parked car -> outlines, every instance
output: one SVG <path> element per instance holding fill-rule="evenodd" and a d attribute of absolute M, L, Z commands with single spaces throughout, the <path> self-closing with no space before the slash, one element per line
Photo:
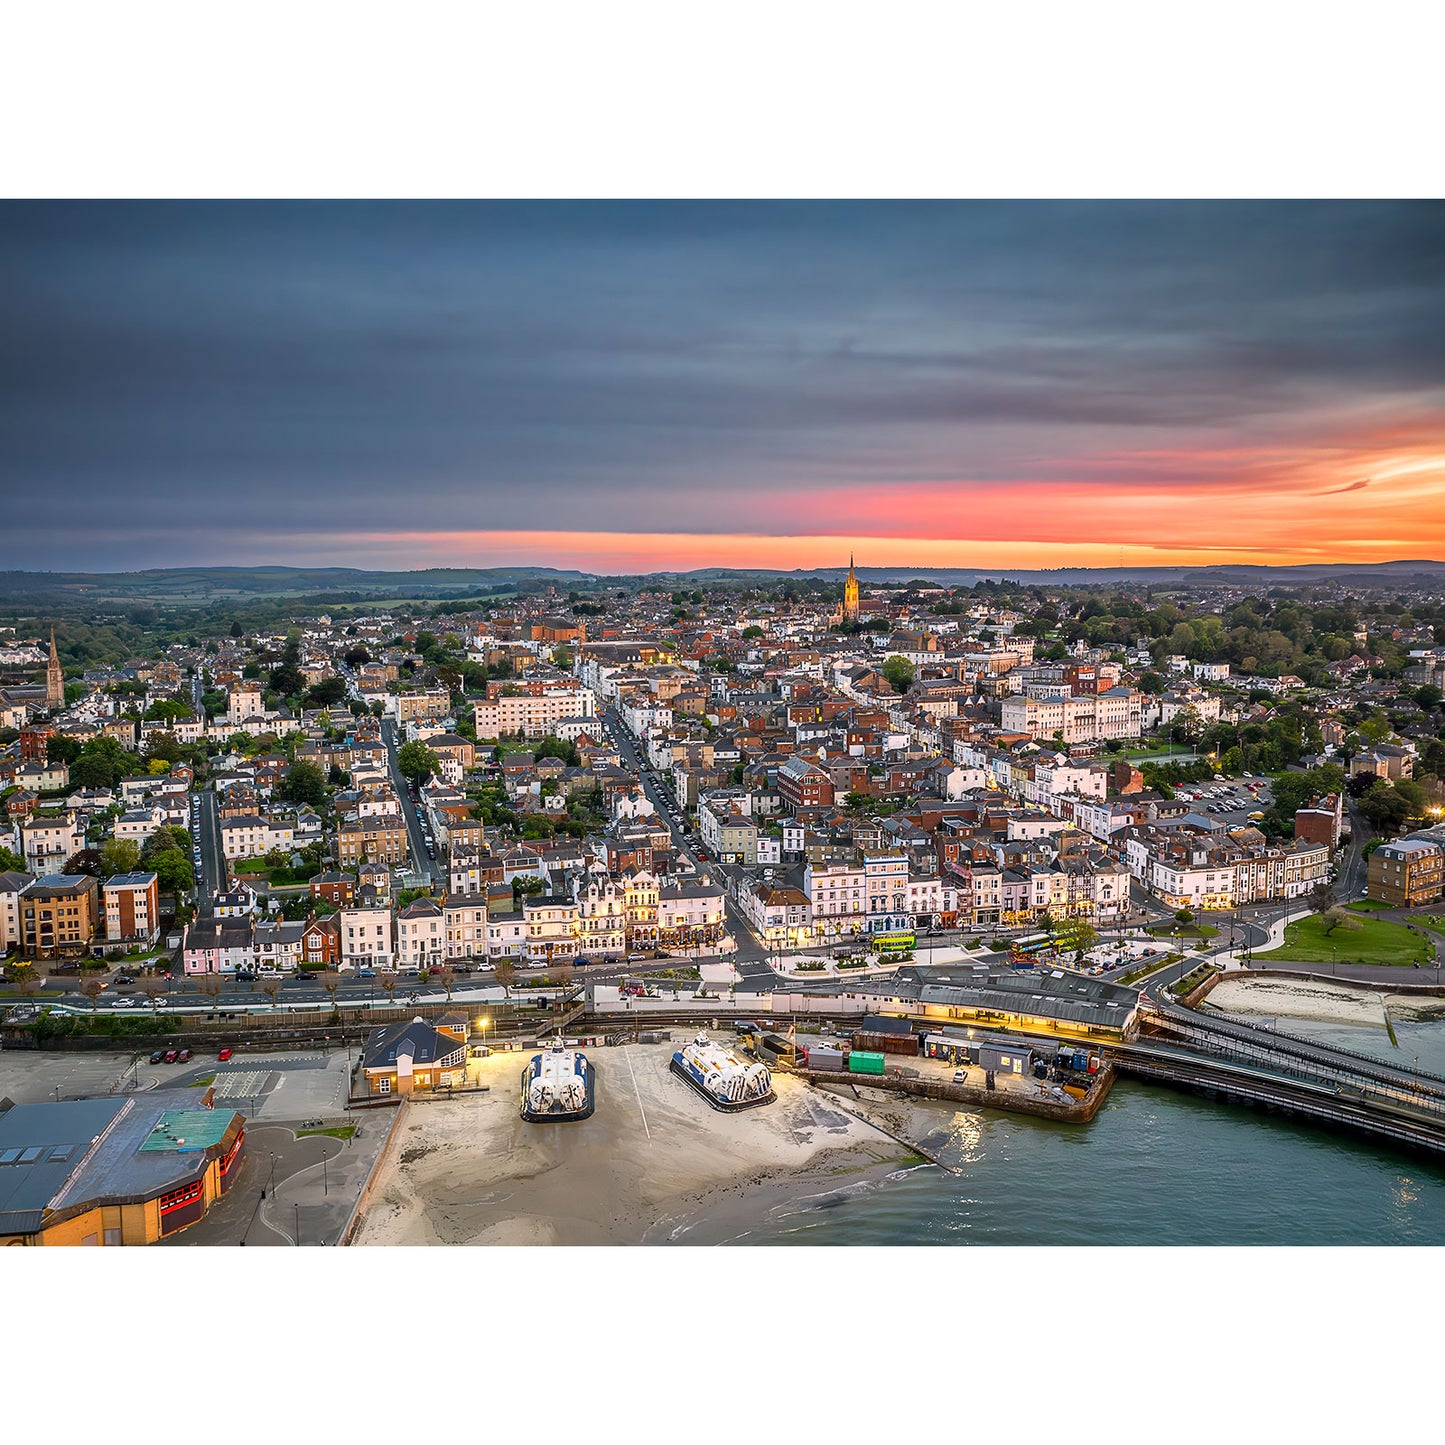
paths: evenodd
<path fill-rule="evenodd" d="M 149 1059 L 150 1064 L 157 1064 L 163 1061 L 165 1053 L 164 1049 L 157 1049 L 150 1054 Z"/>
<path fill-rule="evenodd" d="M 127 974 L 122 973 L 116 975 L 113 981 L 116 985 L 129 985 L 134 983 L 134 978 Z"/>
<path fill-rule="evenodd" d="M 218 1062 L 223 1062 L 227 1061 L 232 1057 L 233 1051 L 230 1047 L 222 1047 L 218 1053 Z"/>
<path fill-rule="evenodd" d="M 369 969 L 359 969 L 357 972 L 357 978 L 375 978 L 377 975 L 375 970 Z"/>
<path fill-rule="evenodd" d="M 164 1053 L 163 1062 L 168 1063 L 173 1063 L 177 1060 L 178 1051 L 175 1049 L 169 1049 Z"/>
<path fill-rule="evenodd" d="M 298 971 L 294 976 L 294 981 L 300 983 L 308 983 L 315 981 L 315 974 L 310 972 L 302 971 Z"/>
<path fill-rule="evenodd" d="M 189 1061 L 192 1056 L 192 1051 L 188 1048 L 182 1048 L 177 1055 L 177 1062 L 182 1063 Z"/>

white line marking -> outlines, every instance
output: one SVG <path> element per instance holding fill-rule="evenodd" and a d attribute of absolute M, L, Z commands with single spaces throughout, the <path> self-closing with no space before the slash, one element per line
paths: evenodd
<path fill-rule="evenodd" d="M 640 1096 L 639 1090 L 630 1057 L 624 1050 L 624 1055 L 627 1059 L 630 1074 L 634 1085 L 634 1089 L 647 1138 L 650 1140 L 650 1129 L 648 1125 Z"/>

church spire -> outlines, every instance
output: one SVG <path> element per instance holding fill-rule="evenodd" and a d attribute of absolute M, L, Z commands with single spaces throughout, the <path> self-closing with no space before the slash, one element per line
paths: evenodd
<path fill-rule="evenodd" d="M 47 669 L 47 704 L 52 708 L 60 706 L 64 700 L 64 680 L 55 640 L 55 631 L 52 625 L 50 645 L 50 653 Z"/>

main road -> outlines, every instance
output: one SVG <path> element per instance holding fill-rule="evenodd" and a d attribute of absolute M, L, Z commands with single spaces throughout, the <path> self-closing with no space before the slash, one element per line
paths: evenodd
<path fill-rule="evenodd" d="M 220 824 L 217 793 L 208 788 L 193 795 L 200 826 L 198 839 L 203 870 L 203 882 L 198 901 L 198 915 L 204 917 L 213 913 L 215 893 L 224 890 L 228 878 L 220 832 Z"/>
<path fill-rule="evenodd" d="M 780 985 L 796 988 L 797 984 L 777 973 L 767 962 L 768 952 L 729 892 L 727 877 L 720 862 L 713 860 L 716 872 L 709 874 L 705 861 L 698 856 L 696 845 L 689 842 L 683 821 L 685 814 L 669 789 L 649 778 L 645 760 L 638 746 L 628 733 L 614 707 L 607 707 L 602 716 L 603 726 L 617 748 L 623 763 L 637 778 L 644 792 L 655 808 L 659 819 L 669 829 L 677 855 L 702 876 L 712 878 L 722 890 L 725 913 L 738 948 L 729 958 L 739 977 L 736 991 L 748 993 L 764 992 Z"/>
<path fill-rule="evenodd" d="M 407 829 L 409 846 L 414 868 L 434 884 L 440 881 L 441 870 L 435 862 L 427 858 L 425 836 L 409 792 L 407 782 L 399 769 L 395 722 L 390 719 L 383 719 L 380 724 L 383 740 L 387 749 L 388 765 L 394 787 L 400 800 Z"/>

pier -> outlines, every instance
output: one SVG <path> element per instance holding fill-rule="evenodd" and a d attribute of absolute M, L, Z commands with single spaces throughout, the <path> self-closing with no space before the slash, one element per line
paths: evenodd
<path fill-rule="evenodd" d="M 1445 1155 L 1445 1077 L 1388 1063 L 1381 1059 L 1234 1019 L 1203 1014 L 1176 1005 L 1160 1004 L 1141 1014 L 1143 1032 L 1138 1041 L 1104 1048 L 1120 1073 L 1358 1133 L 1439 1156 Z"/>

